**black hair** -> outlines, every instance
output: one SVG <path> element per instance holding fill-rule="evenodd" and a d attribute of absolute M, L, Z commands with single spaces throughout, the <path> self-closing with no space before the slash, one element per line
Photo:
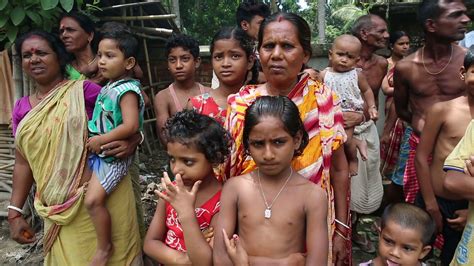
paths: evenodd
<path fill-rule="evenodd" d="M 415 230 L 420 232 L 422 238 L 421 240 L 424 246 L 430 245 L 434 242 L 436 235 L 436 225 L 434 220 L 428 212 L 412 204 L 408 203 L 395 203 L 397 204 L 392 204 L 385 208 L 381 218 L 381 229 L 383 230 L 389 221 L 393 222 L 399 225 L 404 228 L 411 229 Z"/>
<path fill-rule="evenodd" d="M 124 24 L 116 22 L 107 22 L 102 26 L 101 31 L 101 40 L 105 39 L 109 39 L 114 40 L 117 44 L 118 48 L 123 52 L 125 58 L 133 57 L 136 58 L 138 53 L 138 41 L 131 32 L 129 28 Z"/>
<path fill-rule="evenodd" d="M 259 1 L 251 0 L 246 0 L 248 1 L 243 1 L 238 7 L 236 13 L 236 19 L 237 25 L 240 29 L 242 21 L 246 21 L 250 23 L 253 18 L 258 15 L 264 18 L 268 17 L 271 13 L 270 8 L 266 4 Z"/>
<path fill-rule="evenodd" d="M 93 38 L 90 44 L 92 49 L 94 53 L 97 51 L 99 38 L 96 33 L 95 26 L 95 24 L 91 18 L 85 14 L 73 11 L 74 12 L 64 13 L 62 14 L 59 21 L 60 21 L 64 18 L 71 18 L 75 20 L 84 31 L 90 34 L 93 34 Z"/>
<path fill-rule="evenodd" d="M 465 56 L 463 65 L 466 71 L 474 64 L 474 45 L 468 49 L 468 50 Z"/>
<path fill-rule="evenodd" d="M 60 66 L 61 75 L 66 78 L 67 78 L 66 66 L 70 60 L 70 55 L 66 50 L 63 43 L 60 40 L 57 35 L 47 32 L 43 30 L 34 30 L 21 35 L 15 42 L 15 48 L 20 58 L 22 58 L 21 51 L 22 46 L 25 41 L 30 38 L 34 36 L 40 37 L 46 41 L 51 49 L 55 52 Z"/>
<path fill-rule="evenodd" d="M 199 44 L 197 40 L 190 36 L 182 34 L 175 34 L 168 38 L 168 39 L 166 43 L 165 54 L 166 58 L 168 56 L 172 48 L 180 47 L 187 51 L 188 51 L 193 55 L 194 59 L 200 58 L 199 57 L 200 53 Z"/>
<path fill-rule="evenodd" d="M 409 38 L 409 35 L 404 31 L 395 31 L 390 33 L 389 42 L 392 47 L 399 39 L 405 36 Z"/>
<path fill-rule="evenodd" d="M 417 14 L 418 20 L 423 30 L 425 30 L 425 24 L 428 19 L 434 19 L 438 18 L 441 14 L 441 8 L 439 4 L 439 0 L 422 0 L 418 7 L 418 12 Z"/>
<path fill-rule="evenodd" d="M 298 108 L 287 96 L 261 96 L 255 100 L 246 111 L 243 134 L 243 141 L 245 149 L 249 150 L 249 141 L 248 139 L 251 131 L 260 121 L 262 117 L 275 117 L 281 120 L 285 130 L 290 136 L 294 137 L 300 132 L 302 136 L 300 147 L 295 151 L 294 156 L 298 156 L 302 154 L 309 141 L 309 137 L 304 127 L 304 125 L 300 117 Z"/>
<path fill-rule="evenodd" d="M 273 14 L 266 18 L 265 18 L 260 27 L 258 35 L 258 48 L 259 50 L 262 44 L 264 31 L 267 26 L 271 23 L 276 21 L 285 20 L 291 23 L 296 29 L 299 42 L 305 52 L 311 57 L 312 53 L 311 40 L 311 30 L 307 22 L 300 16 L 296 14 L 292 13 L 279 12 Z"/>
<path fill-rule="evenodd" d="M 232 39 L 237 41 L 239 45 L 244 51 L 247 57 L 248 58 L 254 55 L 254 45 L 252 39 L 247 35 L 245 31 L 238 27 L 224 27 L 217 32 L 214 36 L 211 42 L 210 48 L 211 58 L 214 50 L 214 46 L 216 41 L 223 40 Z M 252 77 L 248 84 L 254 84 L 258 81 L 258 77 L 259 73 L 258 66 L 254 63 L 251 70 Z"/>
<path fill-rule="evenodd" d="M 213 164 L 218 164 L 223 163 L 230 152 L 231 137 L 227 131 L 216 121 L 212 118 L 198 113 L 192 110 L 183 110 L 168 119 L 164 128 L 164 134 L 167 142 L 177 142 L 188 147 L 195 147 L 199 152 L 203 153 L 208 161 Z"/>

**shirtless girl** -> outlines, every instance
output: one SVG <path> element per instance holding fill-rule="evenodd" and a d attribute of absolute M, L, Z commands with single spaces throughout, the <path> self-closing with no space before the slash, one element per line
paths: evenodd
<path fill-rule="evenodd" d="M 328 251 L 328 232 L 326 219 L 327 215 L 327 197 L 319 186 L 307 180 L 292 169 L 291 164 L 293 157 L 301 153 L 308 142 L 308 136 L 301 121 L 297 107 L 289 98 L 281 96 L 261 96 L 249 107 L 246 113 L 243 137 L 245 146 L 255 161 L 258 168 L 253 172 L 229 179 L 224 186 L 221 198 L 221 209 L 216 228 L 213 259 L 215 265 L 246 265 L 250 264 L 295 265 L 304 264 L 306 254 L 306 262 L 315 265 L 327 265 Z M 233 246 L 228 246 L 229 242 L 227 236 L 232 236 Z M 235 239 L 240 249 L 236 250 Z"/>

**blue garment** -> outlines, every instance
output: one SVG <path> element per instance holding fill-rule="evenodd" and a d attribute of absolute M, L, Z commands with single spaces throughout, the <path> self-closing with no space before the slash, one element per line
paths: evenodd
<path fill-rule="evenodd" d="M 407 125 L 403 136 L 400 145 L 399 156 L 392 175 L 391 178 L 392 182 L 397 185 L 402 186 L 403 186 L 403 182 L 404 174 L 406 166 L 406 162 L 408 158 L 410 149 L 409 140 L 409 138 L 413 130 L 411 126 Z"/>

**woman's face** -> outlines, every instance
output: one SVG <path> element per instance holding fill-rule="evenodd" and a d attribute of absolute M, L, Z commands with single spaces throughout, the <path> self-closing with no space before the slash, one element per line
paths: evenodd
<path fill-rule="evenodd" d="M 408 37 L 409 36 L 402 36 L 395 42 L 392 48 L 392 52 L 395 54 L 400 56 L 404 56 L 408 55 L 410 45 L 409 42 L 410 41 Z"/>
<path fill-rule="evenodd" d="M 46 84 L 61 77 L 61 69 L 57 55 L 46 40 L 38 36 L 34 36 L 34 35 L 24 41 L 21 47 L 22 68 L 30 77 L 40 84 Z"/>
<path fill-rule="evenodd" d="M 80 25 L 77 21 L 69 17 L 65 17 L 60 21 L 59 34 L 61 40 L 64 44 L 67 51 L 73 53 L 81 50 L 85 48 L 89 45 L 93 38 L 93 34 L 87 33 Z"/>
<path fill-rule="evenodd" d="M 286 20 L 282 20 L 269 23 L 264 29 L 262 41 L 259 51 L 263 71 L 268 82 L 273 88 L 283 88 L 287 89 L 296 81 L 298 73 L 300 73 L 303 65 L 309 61 L 309 54 L 305 52 L 298 38 L 298 30 L 293 24 Z"/>

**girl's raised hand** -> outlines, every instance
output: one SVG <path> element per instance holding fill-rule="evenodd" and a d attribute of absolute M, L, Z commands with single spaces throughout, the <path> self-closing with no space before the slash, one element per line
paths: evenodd
<path fill-rule="evenodd" d="M 176 174 L 176 184 L 172 183 L 167 173 L 164 171 L 161 181 L 163 188 L 163 192 L 155 190 L 156 195 L 170 203 L 173 208 L 175 209 L 179 216 L 190 214 L 194 215 L 196 196 L 199 186 L 202 181 L 196 181 L 190 191 L 186 187 L 183 182 L 180 174 Z"/>
<path fill-rule="evenodd" d="M 249 262 L 248 255 L 244 248 L 243 248 L 239 238 L 238 235 L 234 234 L 230 240 L 229 238 L 224 228 L 222 232 L 224 236 L 224 241 L 226 250 L 234 266 L 235 265 L 241 266 L 248 265 L 249 265 Z"/>

